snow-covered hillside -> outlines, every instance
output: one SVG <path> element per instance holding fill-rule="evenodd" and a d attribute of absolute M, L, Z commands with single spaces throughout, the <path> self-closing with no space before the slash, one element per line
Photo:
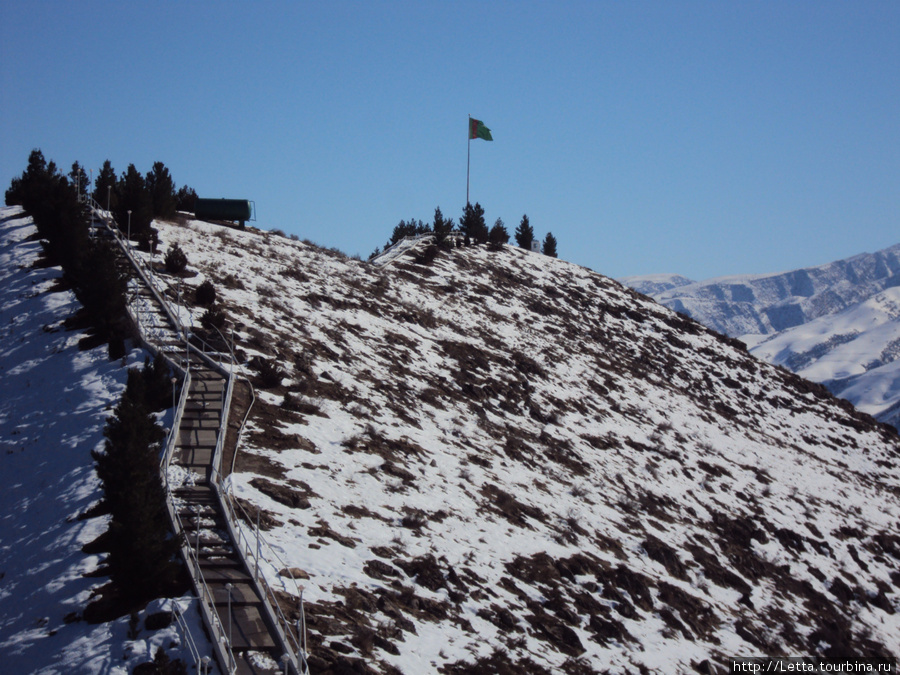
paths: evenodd
<path fill-rule="evenodd" d="M 871 254 L 863 254 L 824 265 L 775 275 L 739 276 L 685 283 L 685 278 L 672 275 L 655 275 L 622 279 L 623 283 L 717 330 L 742 340 L 756 356 L 788 368 L 814 381 L 823 383 L 836 395 L 847 399 L 860 409 L 894 425 L 900 424 L 900 369 L 894 361 L 900 354 L 900 290 L 900 249 L 899 245 Z"/>
<path fill-rule="evenodd" d="M 144 352 L 134 348 L 123 361 L 108 361 L 106 344 L 90 349 L 79 349 L 85 331 L 65 329 L 64 322 L 80 308 L 73 294 L 60 284 L 61 270 L 41 263 L 41 246 L 30 218 L 17 207 L 0 208 L 0 488 L 0 672 L 20 674 L 129 673 L 135 665 L 149 660 L 160 645 L 168 648 L 182 641 L 174 626 L 158 631 L 145 630 L 146 617 L 170 607 L 171 600 L 153 602 L 142 614 L 129 637 L 129 618 L 90 626 L 80 618 L 93 591 L 108 579 L 89 575 L 98 569 L 102 556 L 82 553 L 82 548 L 107 529 L 107 517 L 83 517 L 102 495 L 90 452 L 102 442 L 104 423 L 125 387 L 126 367 L 143 364 Z M 195 635 L 200 637 L 199 618 L 189 614 Z M 190 597 L 178 600 L 185 609 L 191 605 Z M 185 656 L 177 649 L 168 651 L 172 657 Z"/>
<path fill-rule="evenodd" d="M 157 223 L 164 248 L 180 243 L 197 275 L 183 281 L 191 288 L 210 278 L 220 296 L 244 364 L 253 356 L 270 359 L 284 370 L 280 384 L 259 388 L 232 480 L 235 493 L 260 521 L 286 564 L 303 572 L 313 669 L 353 665 L 357 672 L 426 673 L 690 672 L 735 654 L 900 654 L 900 460 L 898 436 L 815 385 L 749 356 L 740 346 L 587 269 L 511 247 L 493 253 L 481 247 L 442 252 L 431 265 L 414 264 L 415 250 L 381 268 L 281 236 L 189 223 Z M 192 308 L 198 332 L 203 308 Z"/>

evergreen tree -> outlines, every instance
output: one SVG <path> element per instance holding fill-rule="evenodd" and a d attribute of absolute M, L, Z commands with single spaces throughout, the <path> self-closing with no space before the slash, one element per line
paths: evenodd
<path fill-rule="evenodd" d="M 543 253 L 548 256 L 556 258 L 557 256 L 557 243 L 556 239 L 551 232 L 548 232 L 543 242 Z"/>
<path fill-rule="evenodd" d="M 529 221 L 527 214 L 525 214 L 515 231 L 515 240 L 518 246 L 527 250 L 531 250 L 532 241 L 534 240 L 534 231 Z"/>
<path fill-rule="evenodd" d="M 510 236 L 501 218 L 497 218 L 494 225 L 489 232 L 489 248 L 492 250 L 501 250 L 504 244 L 508 243 Z"/>
<path fill-rule="evenodd" d="M 436 207 L 434 215 L 434 219 L 432 229 L 435 236 L 435 243 L 440 246 L 446 242 L 447 238 L 452 231 L 454 223 L 452 219 L 445 219 L 442 214 L 440 207 Z"/>
<path fill-rule="evenodd" d="M 41 151 L 36 149 L 31 152 L 27 169 L 20 178 L 12 183 L 7 193 L 7 202 L 20 203 L 32 217 L 39 234 L 44 240 L 44 249 L 51 260 L 60 265 L 77 285 L 81 260 L 87 252 L 89 236 L 86 206 L 79 202 L 76 190 L 66 177 L 58 173 L 54 162 L 46 162 Z M 77 162 L 73 166 L 73 175 L 84 176 L 83 171 Z"/>
<path fill-rule="evenodd" d="M 110 160 L 106 159 L 98 174 L 94 184 L 93 198 L 104 209 L 108 207 L 110 211 L 116 212 L 118 204 L 117 183 L 116 174 L 111 164 Z"/>
<path fill-rule="evenodd" d="M 195 303 L 202 306 L 207 306 L 213 304 L 217 298 L 217 293 L 215 288 L 211 281 L 207 279 L 198 286 L 195 292 Z"/>
<path fill-rule="evenodd" d="M 153 661 L 140 664 L 134 668 L 134 675 L 187 675 L 187 667 L 181 659 L 170 660 L 163 647 L 158 647 Z"/>
<path fill-rule="evenodd" d="M 125 282 L 116 269 L 114 256 L 108 245 L 92 241 L 89 236 L 89 219 L 86 205 L 79 200 L 74 184 L 58 173 L 54 162 L 46 162 L 41 150 L 32 150 L 26 171 L 11 186 L 6 198 L 17 200 L 31 216 L 43 241 L 46 254 L 54 263 L 62 266 L 64 274 L 94 326 L 102 337 L 109 340 L 112 349 L 114 339 L 124 350 L 124 337 L 127 333 L 128 325 L 125 309 Z M 81 182 L 87 178 L 77 161 L 72 168 L 72 176 Z"/>
<path fill-rule="evenodd" d="M 489 232 L 484 217 L 484 210 L 477 201 L 474 206 L 467 204 L 463 211 L 463 217 L 460 222 L 460 228 L 465 237 L 466 245 L 471 243 L 482 244 L 488 241 Z"/>
<path fill-rule="evenodd" d="M 23 175 L 23 179 L 27 182 L 32 182 L 40 178 L 47 176 L 53 172 L 49 168 L 41 149 L 33 149 L 29 156 L 27 167 Z"/>
<path fill-rule="evenodd" d="M 162 162 L 155 162 L 151 171 L 147 173 L 145 182 L 150 198 L 153 216 L 158 218 L 169 219 L 175 215 L 177 204 L 177 200 L 174 182 L 169 171 Z"/>
<path fill-rule="evenodd" d="M 464 237 L 464 246 L 470 246 L 472 241 L 472 231 L 474 228 L 474 209 L 470 202 L 463 208 L 463 214 L 459 221 L 460 230 Z"/>
<path fill-rule="evenodd" d="M 182 186 L 176 194 L 176 210 L 194 213 L 197 196 L 196 192 L 191 188 L 187 186 Z"/>
<path fill-rule="evenodd" d="M 48 168 L 47 163 L 40 149 L 33 149 L 29 156 L 27 168 L 19 179 L 13 181 L 7 194 L 6 200 L 9 205 L 16 204 L 20 205 L 31 214 L 40 231 L 39 223 L 44 207 L 44 202 L 50 190 L 53 178 Z"/>
<path fill-rule="evenodd" d="M 478 244 L 485 244 L 488 240 L 489 232 L 484 215 L 484 211 L 480 204 L 477 201 L 474 208 L 474 226 L 472 234 L 473 241 Z"/>
<path fill-rule="evenodd" d="M 179 274 L 186 269 L 188 261 L 186 255 L 177 243 L 166 253 L 165 260 L 164 258 L 166 271 L 171 274 Z"/>
<path fill-rule="evenodd" d="M 90 317 L 92 323 L 104 338 L 124 337 L 123 321 L 125 316 L 127 281 L 120 271 L 116 263 L 116 253 L 109 242 L 99 241 L 89 247 L 87 253 L 78 269 L 71 276 L 77 297 Z"/>
<path fill-rule="evenodd" d="M 13 177 L 10 186 L 5 193 L 5 204 L 8 206 L 21 205 L 23 197 L 22 179 L 19 177 Z"/>
<path fill-rule="evenodd" d="M 152 362 L 149 356 L 146 357 L 142 374 L 144 381 L 145 399 L 150 410 L 158 412 L 170 407 L 172 403 L 172 373 L 168 363 L 161 353 L 157 352 Z"/>
<path fill-rule="evenodd" d="M 411 219 L 408 221 L 401 220 L 394 229 L 390 240 L 386 247 L 390 246 L 407 237 L 417 236 L 431 232 L 431 228 L 421 220 Z"/>
<path fill-rule="evenodd" d="M 159 456 L 165 433 L 155 420 L 146 399 L 147 393 L 145 376 L 136 369 L 130 369 L 125 391 L 103 433 L 106 438 L 103 452 L 93 452 L 97 473 L 104 488 L 104 500 L 110 509 L 111 519 L 108 534 L 108 565 L 110 577 L 122 598 L 127 601 L 145 600 L 156 596 L 177 573 L 177 563 L 174 557 L 178 550 L 177 540 L 170 536 L 164 489 L 159 474 Z"/>
<path fill-rule="evenodd" d="M 78 196 L 88 194 L 90 189 L 90 180 L 84 168 L 77 161 L 73 163 L 69 176 L 70 182 L 74 187 Z"/>
<path fill-rule="evenodd" d="M 149 232 L 153 214 L 151 197 L 144 178 L 137 170 L 134 165 L 130 164 L 127 170 L 121 177 L 118 183 L 119 202 L 114 213 L 119 227 L 122 232 L 127 232 L 129 220 L 128 210 L 131 210 L 130 221 L 130 230 L 132 238 L 137 239 Z"/>
<path fill-rule="evenodd" d="M 205 329 L 212 331 L 214 329 L 221 331 L 224 329 L 227 318 L 221 306 L 212 303 L 201 317 L 201 323 Z"/>

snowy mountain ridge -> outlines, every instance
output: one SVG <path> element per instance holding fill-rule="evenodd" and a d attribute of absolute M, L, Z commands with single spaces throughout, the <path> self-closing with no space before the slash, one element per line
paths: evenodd
<path fill-rule="evenodd" d="M 283 561 L 304 579 L 312 672 L 403 673 L 714 673 L 729 656 L 766 654 L 895 656 L 900 654 L 900 442 L 896 434 L 810 382 L 749 356 L 739 345 L 590 270 L 511 247 L 495 252 L 479 247 L 440 251 L 430 264 L 415 246 L 385 266 L 374 266 L 280 235 L 187 222 L 156 222 L 162 244 L 155 263 L 176 243 L 189 255 L 188 277 L 158 276 L 201 334 L 204 308 L 186 302 L 205 279 L 214 284 L 245 373 L 255 379 L 257 398 L 229 480 L 238 499 L 260 522 Z M 28 452 L 41 459 L 52 450 L 37 442 Z M 51 624 L 62 623 L 63 608 L 46 610 Z M 283 596 L 284 610 L 296 613 L 297 597 Z M 21 583 L 6 596 L 12 604 L 23 595 Z M 57 362 L 64 371 L 73 356 L 61 351 Z M 66 672 L 102 672 L 86 664 Z M 279 568 L 263 570 L 278 585 Z M 239 394 L 234 414 L 245 414 Z"/>
<path fill-rule="evenodd" d="M 900 285 L 900 244 L 874 253 L 865 253 L 823 265 L 774 274 L 740 275 L 721 277 L 695 283 L 677 275 L 652 275 L 623 278 L 622 282 L 640 292 L 652 296 L 666 306 L 683 313 L 720 332 L 736 337 L 747 335 L 769 335 L 848 308 L 888 288 Z"/>
<path fill-rule="evenodd" d="M 654 275 L 622 279 L 623 283 L 654 298 L 665 305 L 746 343 L 755 356 L 786 367 L 811 380 L 823 383 L 836 395 L 848 399 L 861 410 L 894 425 L 900 424 L 897 407 L 900 402 L 900 373 L 893 362 L 900 354 L 900 317 L 897 307 L 900 278 L 900 244 L 872 254 L 867 253 L 820 266 L 771 275 L 749 275 L 722 277 L 702 282 L 692 282 L 676 275 Z"/>

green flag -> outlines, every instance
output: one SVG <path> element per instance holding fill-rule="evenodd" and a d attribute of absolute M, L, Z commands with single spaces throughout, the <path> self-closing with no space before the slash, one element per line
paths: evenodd
<path fill-rule="evenodd" d="M 469 139 L 473 139 L 480 138 L 489 141 L 493 141 L 490 130 L 480 121 L 470 117 L 469 120 Z"/>

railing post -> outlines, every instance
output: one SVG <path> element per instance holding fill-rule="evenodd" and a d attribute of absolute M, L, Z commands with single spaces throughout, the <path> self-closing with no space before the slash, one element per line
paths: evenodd
<path fill-rule="evenodd" d="M 232 591 L 234 587 L 230 582 L 225 585 L 228 592 L 228 638 L 229 648 L 233 653 L 232 630 Z"/>
<path fill-rule="evenodd" d="M 195 514 L 196 526 L 196 554 L 195 552 L 196 570 L 197 576 L 200 577 L 200 511 L 199 507 L 193 507 Z"/>

